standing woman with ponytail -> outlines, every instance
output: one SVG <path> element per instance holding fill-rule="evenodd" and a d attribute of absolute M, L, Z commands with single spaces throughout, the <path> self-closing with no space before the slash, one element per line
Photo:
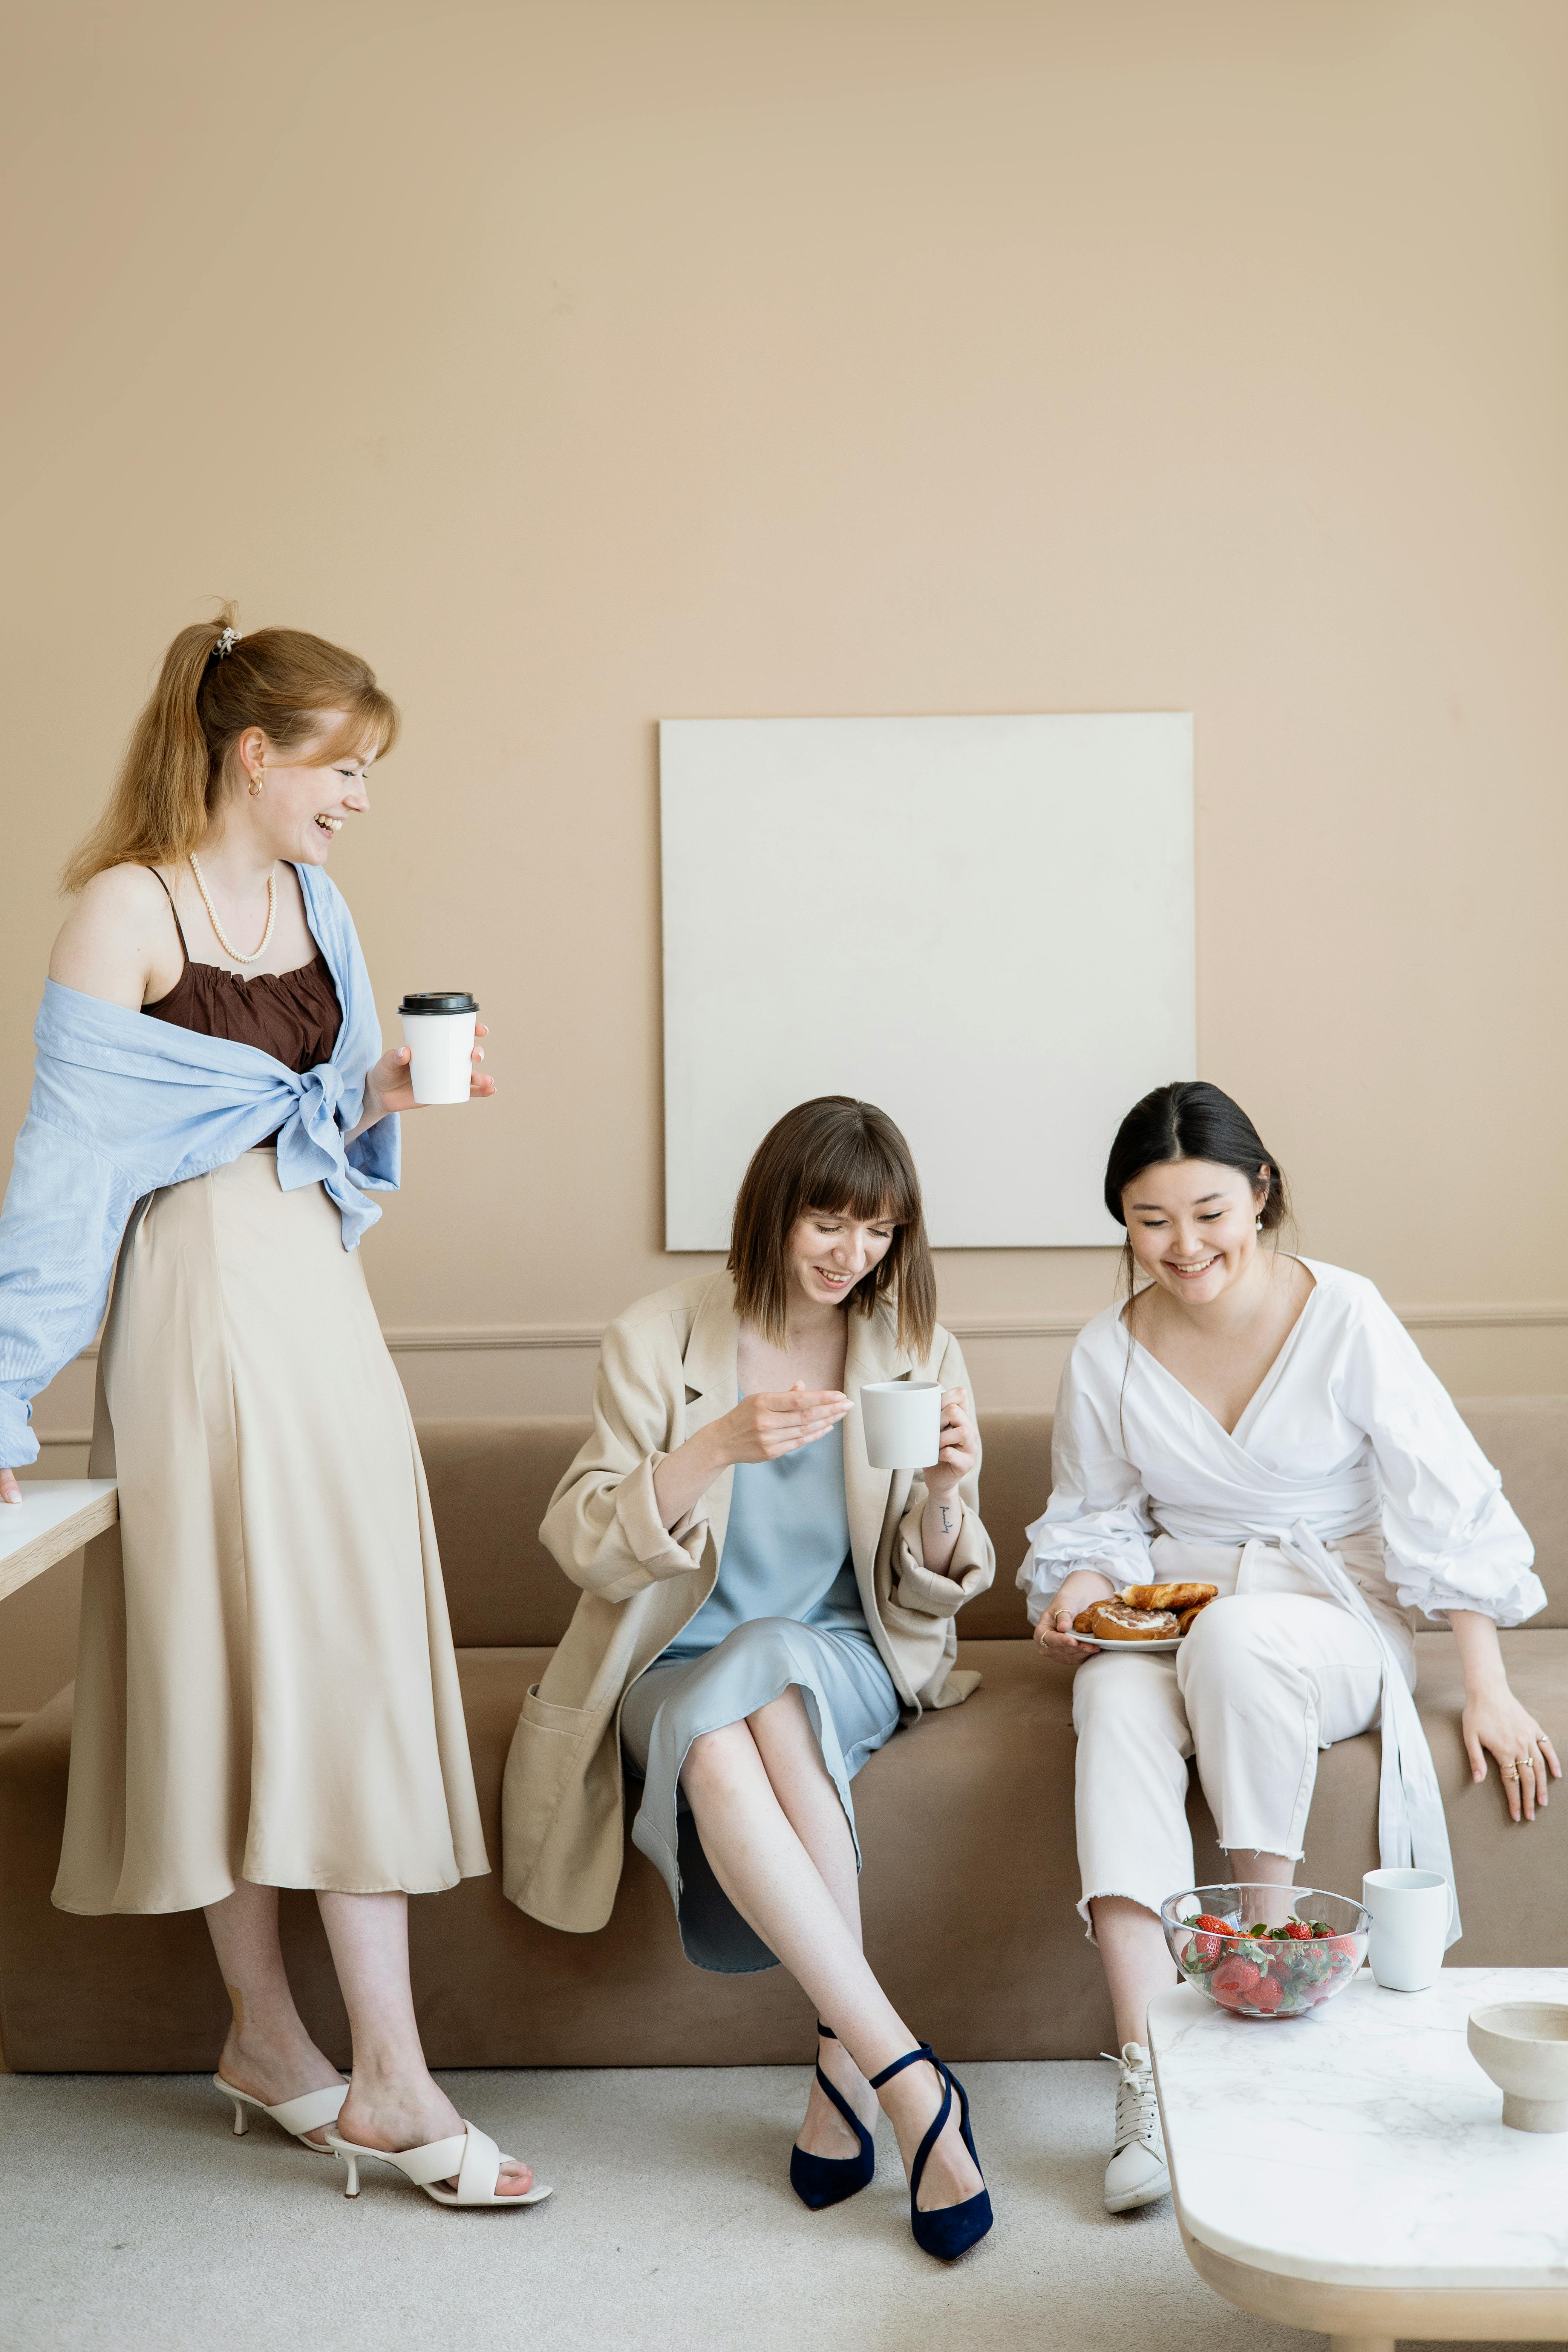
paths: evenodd
<path fill-rule="evenodd" d="M 228 614 L 177 635 L 131 740 L 109 809 L 66 870 L 78 900 L 57 940 L 36 1028 L 36 1084 L 0 1221 L 0 1506 L 21 1499 L 12 1470 L 37 1458 L 29 1401 L 94 1334 L 114 1276 L 100 1355 L 91 1473 L 119 1479 L 120 1527 L 89 1549 L 84 1584 L 66 1829 L 54 1902 L 81 1915 L 204 1909 L 235 2015 L 214 2082 L 233 2105 L 237 2132 L 258 2107 L 317 2153 L 328 2143 L 393 2158 L 443 2202 L 517 2204 L 549 2193 L 458 2115 L 424 2065 L 408 1982 L 406 1898 L 488 1870 L 426 1483 L 405 1402 L 369 1299 L 355 1244 L 379 1213 L 366 1193 L 398 1184 L 398 1113 L 414 1107 L 405 1048 L 384 1055 L 355 928 L 324 866 L 345 819 L 368 811 L 367 772 L 396 738 L 398 713 L 362 659 L 310 635 L 276 627 L 241 639 Z M 278 1887 L 316 1891 L 353 2030 L 353 2074 L 346 2086 L 296 2012 L 278 1942 Z"/>

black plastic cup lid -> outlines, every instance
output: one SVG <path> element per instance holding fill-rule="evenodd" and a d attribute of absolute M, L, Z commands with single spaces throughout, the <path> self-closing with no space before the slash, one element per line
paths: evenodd
<path fill-rule="evenodd" d="M 468 992 L 435 992 L 405 994 L 398 1007 L 400 1014 L 421 1015 L 453 1015 L 475 1013 L 479 1009 L 476 998 Z"/>

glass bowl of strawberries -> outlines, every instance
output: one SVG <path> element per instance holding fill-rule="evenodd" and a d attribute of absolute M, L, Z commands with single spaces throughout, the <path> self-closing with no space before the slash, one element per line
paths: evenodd
<path fill-rule="evenodd" d="M 1222 2008 L 1248 2018 L 1292 2018 L 1310 2012 L 1351 1983 L 1365 1959 L 1371 1918 L 1360 1902 L 1331 1892 L 1256 1885 L 1221 1885 L 1195 1888 L 1166 1899 L 1160 1910 L 1167 1945 L 1184 1978 Z"/>

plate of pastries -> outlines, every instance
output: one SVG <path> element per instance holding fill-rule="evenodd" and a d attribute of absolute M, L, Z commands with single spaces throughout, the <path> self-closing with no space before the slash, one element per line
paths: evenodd
<path fill-rule="evenodd" d="M 1203 1582 L 1170 1582 L 1125 1587 L 1116 1596 L 1093 1602 L 1074 1618 L 1076 1638 L 1099 1647 L 1134 1646 L 1147 1651 L 1170 1652 L 1176 1648 L 1204 1609 L 1217 1597 L 1218 1587 Z"/>

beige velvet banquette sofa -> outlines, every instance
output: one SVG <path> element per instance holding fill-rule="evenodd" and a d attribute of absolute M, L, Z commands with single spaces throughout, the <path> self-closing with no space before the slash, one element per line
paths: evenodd
<path fill-rule="evenodd" d="M 1076 1916 L 1070 1675 L 1035 1653 L 1013 1574 L 1048 1487 L 1049 1417 L 1018 1411 L 983 1414 L 982 1507 L 999 1554 L 995 1587 L 962 1613 L 960 1660 L 984 1675 L 976 1696 L 896 1737 L 857 1781 L 867 1943 L 873 1964 L 904 2016 L 952 2060 L 1087 2056 L 1110 2046 L 1110 2021 L 1098 1960 Z M 496 1874 L 410 1906 L 415 1983 L 425 2044 L 436 2066 L 729 2063 L 803 2060 L 812 2049 L 809 2007 L 781 1969 L 733 1978 L 699 1972 L 684 1959 L 663 1882 L 631 1846 L 610 1925 L 586 1937 L 544 1928 L 506 1903 Z M 0 2037 L 13 2070 L 196 2070 L 212 2066 L 226 2025 L 227 2005 L 199 1915 L 87 1919 L 51 1908 L 69 1755 L 71 1692 L 64 1689 L 0 1748 Z M 432 1423 L 421 1428 L 492 1864 L 499 1864 L 500 1777 L 520 1702 L 568 1621 L 577 1593 L 536 1541 L 545 1502 L 587 1426 L 564 1419 Z M 1568 1786 L 1532 1828 L 1509 1826 L 1494 1780 L 1473 1787 L 1459 1742 L 1460 1679 L 1447 1630 L 1421 1632 L 1419 1701 L 1447 1804 L 1465 1928 L 1456 1964 L 1568 1962 Z M 1550 1606 L 1531 1626 L 1502 1636 L 1513 1686 L 1568 1748 L 1568 1398 L 1475 1401 L 1462 1408 L 1534 1539 Z M 1301 1882 L 1354 1894 L 1375 1856 L 1376 1733 L 1341 1744 L 1321 1759 Z M 312 1897 L 284 1895 L 284 1935 L 302 2010 L 326 2048 L 346 2059 L 347 2032 Z M 1191 1803 L 1200 1879 L 1225 1874 L 1206 1809 L 1195 1785 Z"/>

